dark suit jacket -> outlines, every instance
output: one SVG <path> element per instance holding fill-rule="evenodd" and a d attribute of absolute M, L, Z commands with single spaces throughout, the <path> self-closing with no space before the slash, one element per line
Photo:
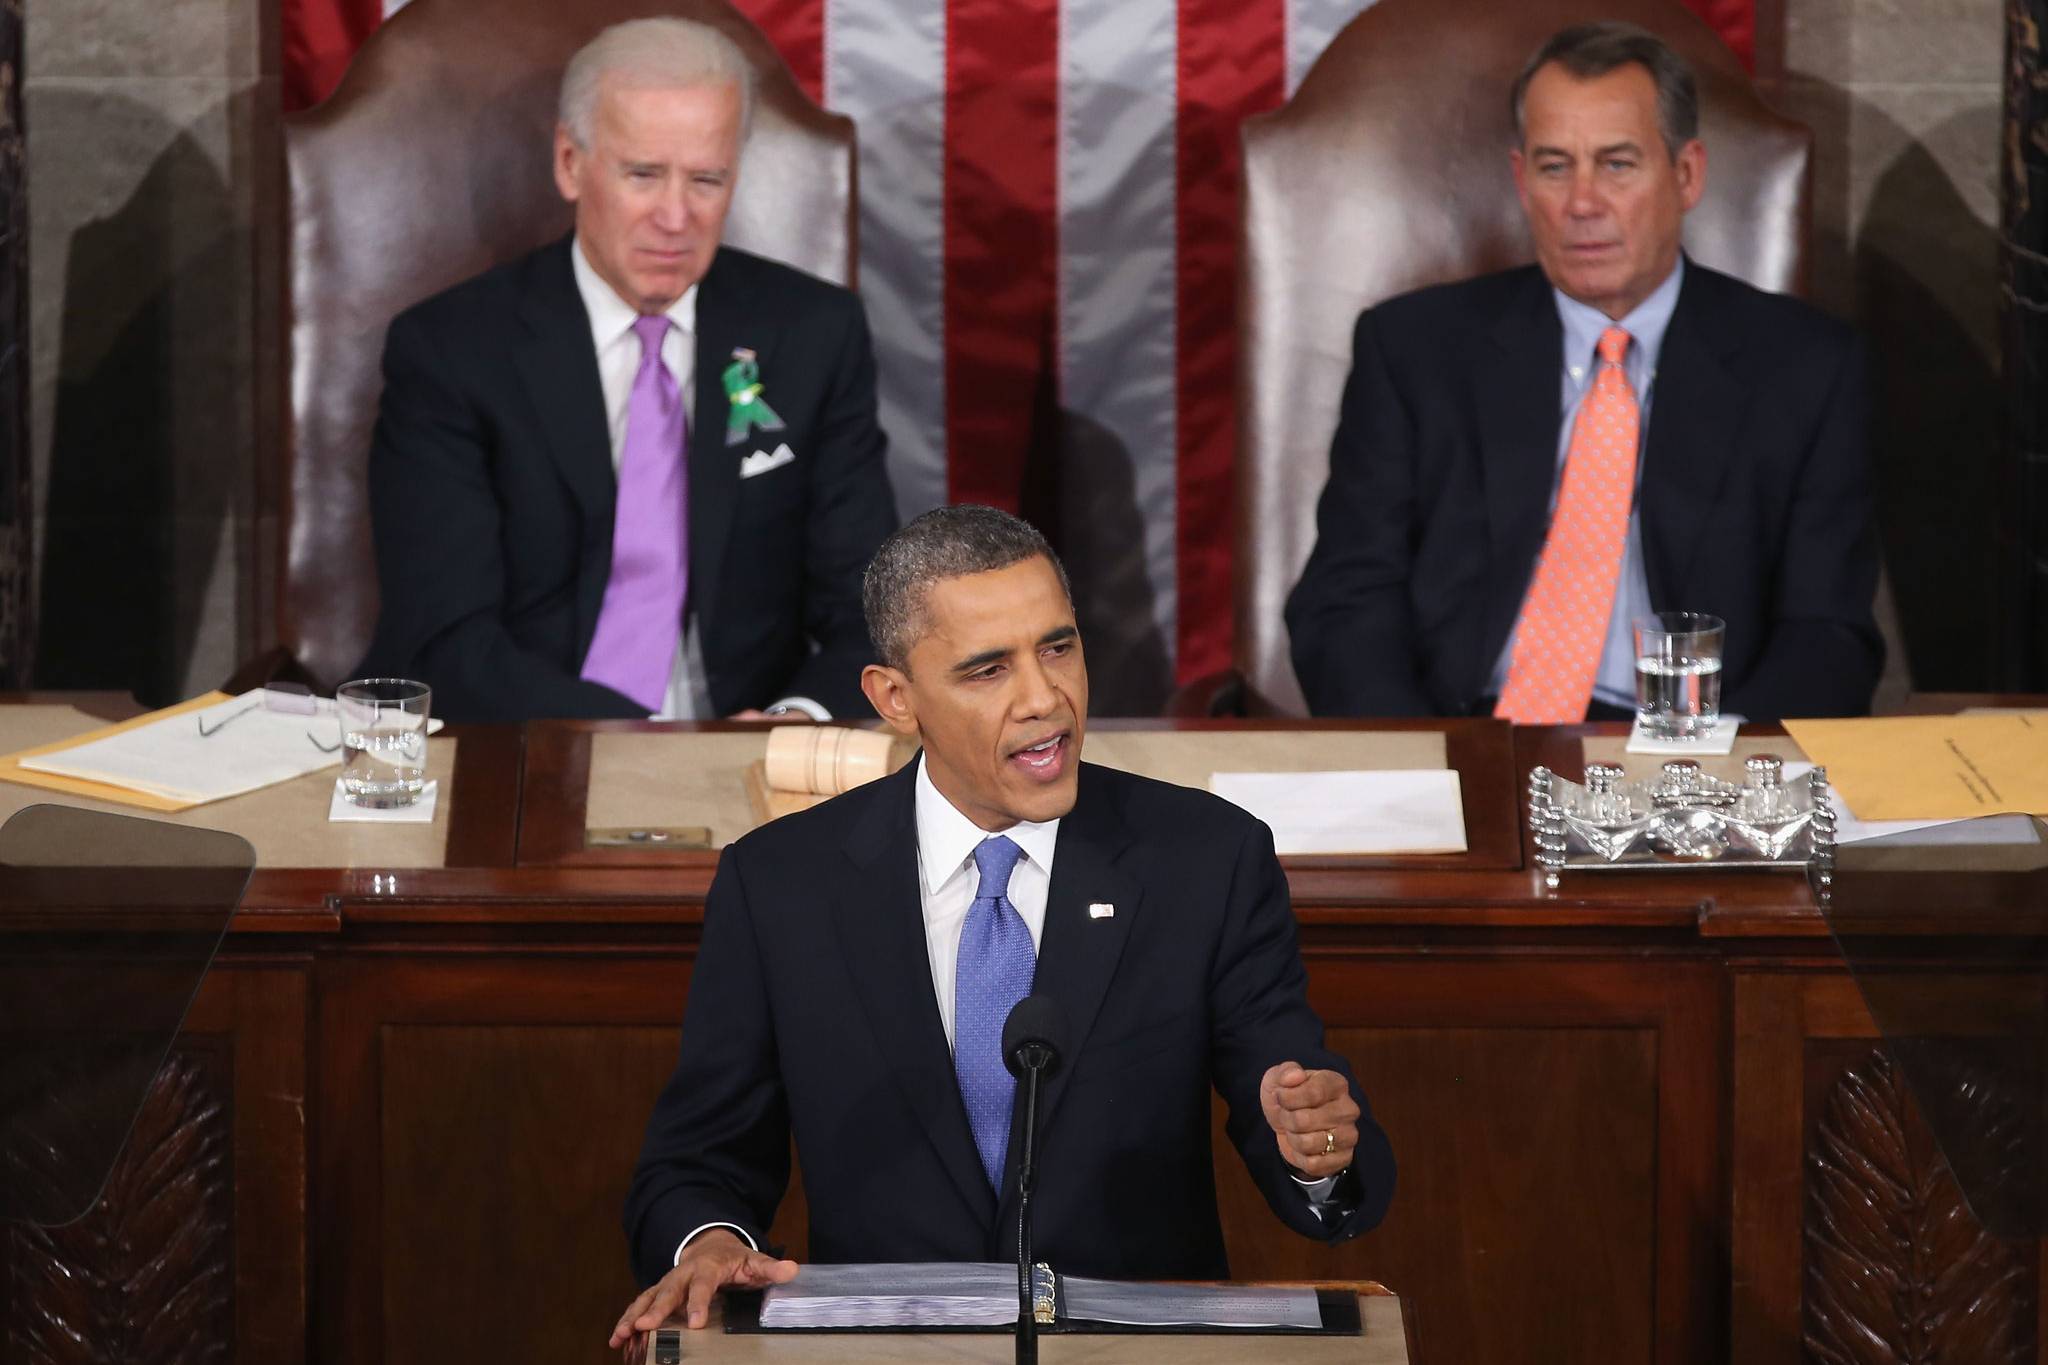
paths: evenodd
<path fill-rule="evenodd" d="M 1489 689 L 1490 674 L 1513 627 L 1546 534 L 1560 425 L 1561 326 L 1547 279 L 1533 266 L 1400 296 L 1362 314 L 1318 516 L 1318 543 L 1286 607 L 1295 670 L 1315 714 L 1465 715 Z M 1862 346 L 1849 329 L 1801 303 L 1755 289 L 1690 261 L 1659 358 L 1638 494 L 1649 593 L 1656 609 L 1704 612 L 1725 619 L 1723 708 L 1758 720 L 1866 712 L 1883 655 L 1872 612 L 1878 568 L 1867 438 L 1868 383 Z"/>
<path fill-rule="evenodd" d="M 385 384 L 369 466 L 372 520 L 381 591 L 380 623 L 362 673 L 418 677 L 436 688 L 435 713 L 455 721 L 646 715 L 630 698 L 579 677 L 609 578 L 616 484 L 595 350 L 564 239 L 418 304 L 391 323 L 384 356 Z M 876 419 L 875 373 L 864 313 L 853 294 L 794 270 L 724 246 L 699 285 L 693 419 L 688 437 L 689 582 L 711 702 L 721 715 L 791 694 L 808 695 L 839 714 L 867 715 L 858 673 L 872 658 L 860 600 L 860 579 L 872 551 L 897 524 Z M 728 445 L 723 373 L 736 346 L 756 351 L 765 398 L 788 427 Z M 739 477 L 742 458 L 787 443 L 797 459 L 748 479 Z"/>
<path fill-rule="evenodd" d="M 634 1266 L 644 1283 L 667 1273 L 679 1241 L 703 1223 L 732 1222 L 762 1240 L 786 1185 L 793 1129 L 808 1203 L 812 1260 L 1013 1260 L 1021 1104 L 1000 1199 L 980 1167 L 933 992 L 916 865 L 913 767 L 768 825 L 727 848 L 706 905 L 703 943 L 688 995 L 678 1067 L 654 1110 L 624 1215 Z M 1279 1218 L 1305 1235 L 1334 1243 L 1377 1224 L 1392 1194 L 1393 1157 L 1362 1096 L 1355 1213 L 1324 1228 L 1288 1174 L 1256 1095 L 1264 1070 L 1284 1060 L 1344 1072 L 1309 1005 L 1286 887 L 1265 825 L 1208 794 L 1084 764 L 1075 809 L 1061 822 L 1034 989 L 1058 1000 L 1069 1024 L 1069 1057 L 1043 1093 L 1034 1232 L 1038 1258 L 1063 1271 L 1115 1277 L 1226 1277 L 1210 1148 L 1212 1083 L 1229 1105 L 1228 1131 Z M 1092 902 L 1112 903 L 1112 917 L 1090 918 Z"/>

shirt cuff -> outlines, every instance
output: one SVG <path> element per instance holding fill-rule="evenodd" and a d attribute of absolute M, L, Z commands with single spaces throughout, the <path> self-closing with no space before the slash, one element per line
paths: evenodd
<path fill-rule="evenodd" d="M 679 1243 L 672 1259 L 672 1266 L 679 1263 L 682 1252 L 689 1243 L 705 1232 L 717 1228 L 729 1228 L 752 1249 L 757 1251 L 761 1248 L 744 1228 L 734 1224 L 722 1222 L 715 1222 L 702 1225 L 692 1231 Z"/>
<path fill-rule="evenodd" d="M 826 723 L 832 720 L 831 713 L 824 707 L 810 698 L 799 696 L 789 696 L 781 699 L 765 709 L 765 713 L 771 716 L 795 712 L 800 713 L 819 723 Z"/>
<path fill-rule="evenodd" d="M 1289 1171 L 1289 1178 L 1294 1181 L 1308 1201 L 1312 1213 L 1321 1221 L 1336 1207 L 1333 1196 L 1338 1184 L 1348 1172 L 1348 1168 L 1334 1175 L 1317 1179 L 1308 1179 Z"/>

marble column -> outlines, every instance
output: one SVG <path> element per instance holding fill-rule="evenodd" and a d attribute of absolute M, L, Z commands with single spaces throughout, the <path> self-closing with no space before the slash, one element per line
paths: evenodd
<path fill-rule="evenodd" d="M 2008 0 L 2005 120 L 2001 174 L 2002 203 L 2000 244 L 2002 336 L 2006 397 L 2008 475 L 2013 496 L 2006 501 L 2012 582 L 2001 670 L 2005 686 L 2028 691 L 2048 690 L 2048 63 L 2043 60 L 2044 29 L 2048 29 L 2048 0 Z"/>
<path fill-rule="evenodd" d="M 27 221 L 22 96 L 23 18 L 21 0 L 0 0 L 0 688 L 24 687 L 33 634 L 28 609 L 29 558 L 30 464 L 27 415 L 28 377 Z"/>
<path fill-rule="evenodd" d="M 35 684 L 45 688 L 126 690 L 155 706 L 217 686 L 254 644 L 250 565 L 262 540 L 256 521 L 259 458 L 276 448 L 264 414 L 275 409 L 274 246 L 282 230 L 274 4 L 253 0 L 0 0 L 25 3 L 30 237 L 30 448 L 37 502 Z"/>

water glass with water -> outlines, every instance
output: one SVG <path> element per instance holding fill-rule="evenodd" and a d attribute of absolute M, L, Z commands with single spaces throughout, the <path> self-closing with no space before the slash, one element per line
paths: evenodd
<path fill-rule="evenodd" d="M 432 690 L 424 683 L 405 679 L 375 678 L 346 682 L 335 690 L 343 750 L 342 790 L 347 801 L 364 808 L 392 808 L 413 805 L 425 786 L 427 732 Z"/>
<path fill-rule="evenodd" d="M 1639 721 L 1645 735 L 1656 740 L 1702 739 L 1716 728 L 1720 710 L 1722 657 L 1725 624 L 1719 617 L 1688 612 L 1662 612 L 1633 620 L 1637 664 L 1636 669 Z"/>

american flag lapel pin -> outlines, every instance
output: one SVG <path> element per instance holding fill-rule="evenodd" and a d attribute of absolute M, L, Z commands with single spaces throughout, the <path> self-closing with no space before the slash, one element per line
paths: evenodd
<path fill-rule="evenodd" d="M 1091 919 L 1107 919 L 1113 917 L 1116 909 L 1112 903 L 1102 902 L 1089 903 L 1088 912 Z"/>

